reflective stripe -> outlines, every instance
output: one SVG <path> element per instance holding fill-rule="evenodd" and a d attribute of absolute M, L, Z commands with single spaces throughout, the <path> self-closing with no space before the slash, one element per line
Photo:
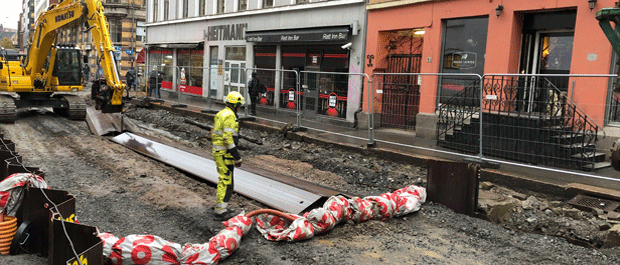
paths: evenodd
<path fill-rule="evenodd" d="M 227 150 L 227 147 L 226 146 L 214 145 L 213 144 L 213 149 L 220 150 Z"/>
<path fill-rule="evenodd" d="M 233 129 L 229 128 L 225 128 L 224 131 L 225 132 L 232 132 L 234 136 L 238 136 L 239 135 L 238 132 L 237 132 Z M 214 130 L 213 133 L 214 134 L 219 135 L 223 135 L 223 132 L 218 130 Z"/>
<path fill-rule="evenodd" d="M 236 146 L 234 143 L 226 146 L 217 145 L 213 145 L 213 149 L 220 150 L 226 150 L 231 149 L 236 147 Z"/>

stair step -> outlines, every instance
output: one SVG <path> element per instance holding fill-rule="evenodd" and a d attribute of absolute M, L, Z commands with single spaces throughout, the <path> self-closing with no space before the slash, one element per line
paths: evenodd
<path fill-rule="evenodd" d="M 590 143 L 575 143 L 577 144 L 565 145 L 560 145 L 561 148 L 571 149 L 575 148 L 582 148 L 595 147 L 595 145 Z"/>
<path fill-rule="evenodd" d="M 604 168 L 610 167 L 611 165 L 611 163 L 609 162 L 597 162 L 599 163 L 589 164 L 583 167 L 584 169 L 591 170 L 598 170 Z"/>
<path fill-rule="evenodd" d="M 551 136 L 551 138 L 558 139 L 569 139 L 574 138 L 581 137 L 584 135 L 576 134 L 559 134 L 561 135 L 557 135 Z"/>
<path fill-rule="evenodd" d="M 585 155 L 581 153 L 573 155 L 572 156 L 573 158 L 582 159 L 587 158 L 585 159 L 596 157 L 602 156 L 605 157 L 606 155 L 606 154 L 601 152 L 597 152 L 593 154 L 587 154 Z"/>

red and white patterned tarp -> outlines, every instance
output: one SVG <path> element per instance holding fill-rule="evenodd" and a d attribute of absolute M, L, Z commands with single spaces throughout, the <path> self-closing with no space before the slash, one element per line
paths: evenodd
<path fill-rule="evenodd" d="M 9 176 L 0 182 L 0 211 L 10 216 L 15 216 L 15 214 L 20 205 L 23 198 L 26 185 L 29 185 L 33 187 L 47 189 L 49 188 L 43 178 L 37 175 L 29 173 L 16 173 Z"/>
<path fill-rule="evenodd" d="M 311 238 L 315 235 L 331 230 L 339 223 L 349 221 L 362 222 L 370 220 L 386 220 L 411 213 L 420 209 L 422 203 L 426 202 L 426 192 L 424 188 L 413 185 L 393 192 L 375 196 L 347 199 L 341 196 L 334 196 L 328 199 L 322 208 L 315 209 L 301 216 L 291 215 L 295 219 L 291 222 L 286 218 L 271 214 L 260 214 L 254 217 L 248 217 L 241 214 L 222 223 L 226 227 L 205 244 L 188 244 L 184 246 L 164 240 L 159 237 L 150 235 L 131 235 L 120 239 L 108 233 L 103 233 L 99 235 L 104 242 L 104 256 L 109 257 L 113 264 L 216 264 L 230 255 L 237 249 L 243 236 L 249 232 L 254 220 L 257 224 L 257 228 L 266 239 L 274 241 L 298 241 Z"/>

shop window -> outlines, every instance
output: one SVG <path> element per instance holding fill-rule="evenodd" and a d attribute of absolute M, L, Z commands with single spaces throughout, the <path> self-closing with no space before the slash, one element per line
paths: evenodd
<path fill-rule="evenodd" d="M 276 46 L 254 46 L 254 58 L 255 68 L 264 69 L 275 69 L 276 61 Z M 276 71 L 262 70 L 257 70 L 257 76 L 261 83 L 265 85 L 268 91 L 259 99 L 259 104 L 273 106 L 275 93 L 280 90 L 275 88 L 275 78 L 277 73 Z"/>
<path fill-rule="evenodd" d="M 441 72 L 461 74 L 474 73 L 482 75 L 484 71 L 485 57 L 487 40 L 488 18 L 469 18 L 444 20 L 444 29 Z M 469 89 L 476 86 L 477 78 L 454 76 L 456 77 L 442 77 L 438 91 L 439 103 L 444 103 L 465 89 Z"/>

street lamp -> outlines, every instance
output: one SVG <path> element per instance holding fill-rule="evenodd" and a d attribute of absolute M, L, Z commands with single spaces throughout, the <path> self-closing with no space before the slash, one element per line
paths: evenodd
<path fill-rule="evenodd" d="M 589 8 L 591 10 L 593 10 L 597 2 L 597 0 L 588 0 Z"/>
<path fill-rule="evenodd" d="M 499 6 L 495 9 L 497 17 L 499 17 L 501 14 L 504 8 L 503 5 L 499 4 L 501 5 L 497 5 Z M 593 0 L 591 0 L 589 0 L 591 1 Z M 597 0 L 594 0 L 595 1 Z"/>

